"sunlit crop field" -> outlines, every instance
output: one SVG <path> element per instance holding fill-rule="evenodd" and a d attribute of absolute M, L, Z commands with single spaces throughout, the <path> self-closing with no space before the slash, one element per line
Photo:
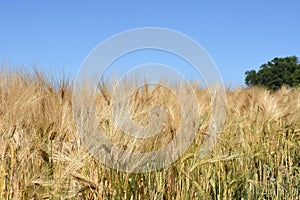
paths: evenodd
<path fill-rule="evenodd" d="M 227 107 L 225 125 L 221 134 L 211 153 L 200 159 L 196 156 L 208 128 L 211 113 L 209 90 L 193 86 L 199 105 L 203 114 L 198 125 L 197 134 L 191 146 L 182 157 L 168 167 L 154 172 L 140 173 L 129 173 L 117 171 L 102 164 L 88 152 L 79 137 L 73 117 L 72 106 L 72 83 L 62 78 L 58 80 L 41 75 L 38 71 L 31 73 L 24 71 L 17 71 L 9 72 L 3 69 L 0 75 L 0 199 L 242 199 L 300 199 L 300 88 L 284 88 L 275 92 L 270 92 L 262 88 L 250 88 L 227 90 L 226 95 L 226 101 Z M 173 138 L 179 125 L 180 117 L 179 106 L 176 102 L 176 97 L 167 92 L 164 88 L 156 87 L 145 87 L 134 94 L 132 100 L 132 119 L 139 124 L 147 124 L 149 119 L 148 111 L 151 105 L 160 104 L 167 108 L 167 120 L 161 133 L 147 141 L 138 141 L 132 148 L 136 151 L 148 151 L 157 149 L 166 144 Z M 113 143 L 125 149 L 132 143 L 131 138 L 124 138 L 118 131 L 114 131 L 110 105 L 112 99 L 110 85 L 100 84 L 98 94 L 94 101 L 99 121 L 99 125 Z"/>

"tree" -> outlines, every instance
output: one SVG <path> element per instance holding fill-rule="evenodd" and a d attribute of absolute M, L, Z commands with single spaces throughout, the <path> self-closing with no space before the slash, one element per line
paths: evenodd
<path fill-rule="evenodd" d="M 261 65 L 259 71 L 251 70 L 245 72 L 245 84 L 248 86 L 264 86 L 272 90 L 278 90 L 281 86 L 286 85 L 293 87 L 296 86 L 300 86 L 300 66 L 298 58 L 295 56 L 290 56 L 283 58 L 275 58 L 271 61 L 270 61 L 265 64 Z"/>

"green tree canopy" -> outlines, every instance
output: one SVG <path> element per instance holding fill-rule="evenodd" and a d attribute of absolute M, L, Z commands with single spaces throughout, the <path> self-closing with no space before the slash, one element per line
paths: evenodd
<path fill-rule="evenodd" d="M 264 86 L 272 90 L 278 90 L 281 86 L 286 85 L 294 87 L 295 86 L 300 86 L 300 66 L 298 58 L 295 56 L 290 56 L 283 58 L 275 58 L 271 61 L 270 61 L 265 64 L 261 65 L 259 70 L 256 72 L 255 70 L 245 71 L 245 84 L 249 86 Z"/>

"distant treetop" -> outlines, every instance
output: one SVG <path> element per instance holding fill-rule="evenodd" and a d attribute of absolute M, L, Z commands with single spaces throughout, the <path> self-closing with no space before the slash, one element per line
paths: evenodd
<path fill-rule="evenodd" d="M 246 76 L 245 79 L 245 84 L 248 86 L 264 86 L 271 90 L 278 90 L 281 86 L 286 85 L 293 87 L 300 86 L 300 68 L 299 59 L 295 56 L 290 56 L 283 58 L 277 58 L 277 57 L 270 61 L 265 64 L 261 65 L 259 71 L 252 70 L 244 72 Z"/>

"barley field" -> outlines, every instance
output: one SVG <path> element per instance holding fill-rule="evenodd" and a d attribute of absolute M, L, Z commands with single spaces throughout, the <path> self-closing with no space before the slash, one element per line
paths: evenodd
<path fill-rule="evenodd" d="M 262 88 L 239 88 L 226 91 L 226 101 L 227 107 L 225 124 L 220 136 L 211 153 L 200 159 L 195 156 L 208 128 L 211 110 L 209 90 L 193 86 L 201 109 L 204 114 L 201 118 L 194 141 L 186 153 L 170 166 L 153 172 L 137 173 L 122 172 L 104 165 L 88 152 L 78 135 L 73 117 L 72 106 L 72 83 L 63 77 L 56 79 L 48 77 L 36 70 L 32 73 L 22 70 L 7 70 L 3 68 L 0 74 L 0 199 L 300 199 L 300 88 L 289 88 L 285 87 L 275 92 L 270 92 Z M 155 103 L 159 103 L 168 108 L 167 120 L 161 133 L 148 141 L 138 141 L 133 148 L 137 151 L 148 151 L 156 149 L 166 144 L 171 140 L 179 126 L 180 114 L 176 98 L 162 88 L 158 87 L 145 87 L 135 93 L 132 99 L 133 114 L 132 119 L 141 124 L 145 123 L 149 120 L 148 109 Z M 131 139 L 123 136 L 120 144 L 122 133 L 115 132 L 111 135 L 113 128 L 110 104 L 112 99 L 110 86 L 106 84 L 98 84 L 99 91 L 95 101 L 96 112 L 99 120 L 98 125 L 116 145 L 120 145 L 125 148 L 132 143 Z"/>

